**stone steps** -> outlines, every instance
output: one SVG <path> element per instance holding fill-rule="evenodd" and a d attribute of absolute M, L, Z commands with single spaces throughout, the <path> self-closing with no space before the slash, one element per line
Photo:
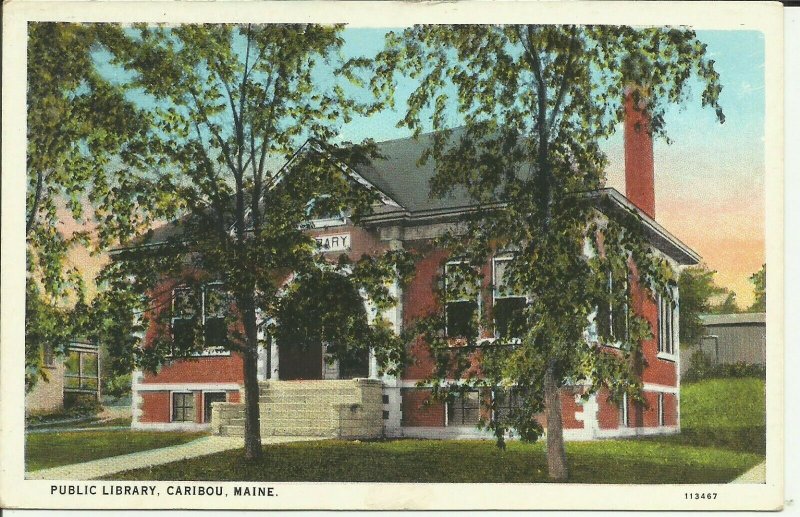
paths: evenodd
<path fill-rule="evenodd" d="M 377 437 L 382 434 L 382 383 L 378 380 L 359 379 L 355 380 L 297 381 L 266 381 L 259 384 L 259 403 L 262 436 Z M 217 423 L 211 425 L 215 432 L 229 436 L 242 436 L 244 432 L 244 404 L 225 403 L 216 407 Z"/>

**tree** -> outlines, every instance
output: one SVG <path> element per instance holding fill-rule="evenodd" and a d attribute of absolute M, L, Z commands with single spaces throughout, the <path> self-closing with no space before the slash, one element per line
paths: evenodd
<path fill-rule="evenodd" d="M 618 354 L 605 353 L 600 346 L 589 346 L 584 334 L 590 317 L 601 321 L 603 315 L 632 303 L 637 285 L 669 298 L 668 286 L 676 284 L 669 268 L 650 249 L 632 212 L 599 220 L 591 193 L 603 185 L 605 157 L 597 144 L 614 132 L 622 117 L 625 97 L 635 110 L 648 113 L 649 123 L 636 129 L 665 137 L 664 114 L 668 105 L 686 101 L 689 78 L 694 75 L 703 83 L 702 104 L 713 107 L 720 121 L 725 120 L 717 101 L 721 87 L 712 62 L 705 57 L 705 47 L 690 30 L 596 26 L 483 25 L 479 26 L 424 25 L 389 34 L 376 71 L 379 85 L 390 85 L 396 73 L 405 73 L 420 82 L 408 99 L 408 109 L 400 124 L 420 134 L 424 121 L 432 120 L 432 143 L 420 160 L 435 159 L 436 174 L 431 183 L 432 194 L 445 195 L 455 188 L 464 188 L 481 208 L 464 233 L 453 240 L 453 256 L 462 256 L 471 268 L 479 268 L 495 250 L 510 252 L 503 288 L 527 297 L 518 341 L 501 336 L 492 343 L 467 336 L 457 344 L 442 337 L 443 315 L 433 316 L 431 325 L 421 330 L 438 365 L 429 380 L 436 392 L 478 387 L 494 390 L 512 386 L 520 405 L 503 418 L 491 418 L 487 424 L 495 433 L 500 445 L 506 428 L 514 427 L 524 439 L 536 439 L 543 431 L 531 416 L 544 410 L 547 421 L 548 470 L 552 479 L 567 479 L 560 406 L 560 389 L 567 384 L 584 383 L 587 394 L 606 387 L 616 396 L 640 397 L 641 383 L 636 374 L 641 369 L 640 339 L 650 334 L 649 325 L 631 311 L 627 331 L 597 321 L 600 344 L 621 341 Z M 459 386 L 444 386 L 444 378 L 460 379 Z M 585 243 L 594 249 L 591 258 L 583 257 Z"/>
<path fill-rule="evenodd" d="M 741 312 L 740 311 L 736 298 L 736 292 L 728 292 L 723 301 L 718 304 L 711 306 L 709 312 L 715 314 L 729 314 Z"/>
<path fill-rule="evenodd" d="M 763 264 L 760 270 L 750 276 L 750 280 L 754 287 L 755 300 L 747 310 L 751 312 L 766 312 L 766 264 Z"/>
<path fill-rule="evenodd" d="M 732 303 L 735 307 L 735 295 L 727 289 L 716 284 L 713 277 L 716 272 L 709 269 L 705 266 L 685 268 L 681 273 L 678 281 L 680 297 L 680 339 L 682 344 L 695 344 L 704 333 L 704 329 L 699 315 L 714 312 L 719 308 L 728 306 Z M 714 301 L 721 296 L 726 296 L 725 301 L 720 305 L 715 305 Z"/>
<path fill-rule="evenodd" d="M 117 199 L 128 219 L 143 211 L 176 219 L 173 235 L 154 247 L 145 246 L 149 240 L 132 241 L 133 231 L 110 231 L 131 248 L 102 275 L 109 289 L 97 309 L 102 314 L 138 313 L 142 318 L 121 323 L 111 316 L 97 318 L 106 324 L 102 332 L 141 332 L 149 324 L 163 331 L 147 348 L 134 350 L 132 361 L 154 371 L 166 358 L 190 358 L 203 348 L 208 329 L 202 328 L 198 297 L 190 294 L 180 302 L 186 306 L 187 326 L 170 332 L 168 309 L 173 296 L 163 280 L 177 277 L 186 286 L 197 289 L 210 280 L 222 282 L 224 292 L 215 294 L 214 304 L 227 313 L 218 346 L 242 354 L 246 408 L 245 433 L 246 458 L 261 457 L 257 373 L 260 324 L 270 334 L 279 318 L 298 321 L 290 316 L 285 278 L 294 276 L 294 285 L 303 285 L 325 270 L 370 295 L 380 308 L 394 302 L 386 287 L 386 280 L 408 271 L 404 253 L 389 252 L 379 258 L 328 263 L 305 228 L 311 219 L 343 213 L 355 220 L 370 210 L 377 194 L 357 183 L 338 163 L 359 164 L 374 155 L 373 143 L 331 145 L 339 125 L 355 113 L 371 113 L 378 105 L 358 103 L 346 94 L 347 87 L 361 86 L 362 59 L 346 62 L 338 55 L 343 43 L 340 26 L 294 25 L 184 25 L 172 28 L 139 25 L 118 41 L 115 63 L 131 74 L 130 85 L 141 90 L 152 105 L 153 130 L 148 133 L 153 163 L 117 189 Z M 343 334 L 359 336 L 359 346 L 375 349 L 378 358 L 401 360 L 400 340 L 377 324 L 367 328 L 344 303 L 349 326 L 323 326 L 327 339 L 352 344 Z M 291 162 L 281 169 L 274 163 Z"/>
<path fill-rule="evenodd" d="M 30 389 L 44 373 L 39 366 L 42 346 L 52 347 L 56 353 L 68 342 L 78 325 L 71 307 L 83 301 L 85 294 L 83 280 L 78 269 L 68 263 L 68 254 L 73 245 L 88 244 L 88 223 L 93 214 L 86 214 L 86 205 L 104 194 L 93 187 L 109 183 L 108 177 L 125 167 L 120 155 L 136 156 L 137 136 L 145 126 L 144 117 L 124 95 L 124 91 L 101 76 L 93 56 L 107 48 L 106 43 L 122 30 L 114 25 L 96 25 L 39 22 L 29 24 L 27 75 L 27 168 L 28 184 L 26 204 L 27 283 L 26 296 L 26 387 Z M 64 228 L 64 220 L 74 222 L 75 231 Z"/>

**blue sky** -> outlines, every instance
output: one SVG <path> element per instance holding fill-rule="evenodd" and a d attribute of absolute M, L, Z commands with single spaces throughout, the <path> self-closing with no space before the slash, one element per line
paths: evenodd
<path fill-rule="evenodd" d="M 700 84 L 694 82 L 689 99 L 683 106 L 670 108 L 665 117 L 667 130 L 673 143 L 655 142 L 656 178 L 656 218 L 675 235 L 701 254 L 708 265 L 718 271 L 718 282 L 737 291 L 740 301 L 746 306 L 752 298 L 752 289 L 747 279 L 764 261 L 764 118 L 765 108 L 764 85 L 764 39 L 761 33 L 753 31 L 697 31 L 698 38 L 707 44 L 708 56 L 714 60 L 723 88 L 720 99 L 727 121 L 720 126 L 711 109 L 703 109 L 700 104 Z M 414 80 L 401 79 L 396 89 L 396 107 L 365 118 L 360 116 L 341 128 L 341 140 L 356 141 L 371 138 L 377 141 L 407 137 L 411 132 L 396 125 L 405 112 L 405 102 L 415 85 Z M 375 55 L 383 46 L 384 35 L 389 29 L 352 28 L 344 31 L 344 53 L 346 57 Z M 624 192 L 624 163 L 622 151 L 622 129 L 602 145 L 609 158 L 608 185 Z M 318 75 L 318 82 L 325 82 L 326 70 Z"/>
<path fill-rule="evenodd" d="M 716 279 L 719 283 L 736 291 L 741 305 L 746 307 L 752 300 L 752 290 L 747 278 L 764 263 L 764 124 L 765 108 L 764 85 L 764 36 L 757 31 L 697 31 L 698 39 L 707 44 L 708 56 L 714 60 L 723 88 L 720 98 L 726 117 L 725 124 L 718 124 L 713 110 L 700 107 L 700 82 L 694 82 L 687 104 L 670 108 L 665 117 L 667 130 L 673 143 L 655 142 L 657 219 L 674 234 L 700 253 L 707 265 L 718 272 Z M 357 119 L 342 129 L 342 139 L 356 141 L 369 137 L 378 141 L 409 136 L 409 130 L 395 127 L 403 114 L 404 102 L 415 85 L 411 80 L 404 80 L 398 84 L 396 109 L 374 115 L 368 119 Z M 380 50 L 385 29 L 347 29 L 345 33 L 345 54 L 349 56 L 360 54 L 371 55 Z M 602 145 L 609 157 L 608 184 L 624 192 L 623 139 L 621 129 Z"/>

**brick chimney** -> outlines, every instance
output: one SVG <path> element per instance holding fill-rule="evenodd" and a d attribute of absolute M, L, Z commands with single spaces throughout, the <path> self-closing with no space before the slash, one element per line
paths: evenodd
<path fill-rule="evenodd" d="M 624 137 L 625 163 L 625 177 L 626 197 L 636 206 L 649 216 L 655 219 L 654 165 L 652 137 L 649 132 L 649 114 L 644 108 L 646 104 L 643 92 L 640 91 L 639 110 L 634 107 L 633 88 L 626 88 L 625 95 Z"/>

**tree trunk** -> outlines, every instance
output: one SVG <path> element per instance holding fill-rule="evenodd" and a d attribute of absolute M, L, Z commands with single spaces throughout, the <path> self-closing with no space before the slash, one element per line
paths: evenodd
<path fill-rule="evenodd" d="M 259 389 L 257 373 L 258 350 L 257 327 L 254 303 L 249 299 L 243 308 L 243 316 L 246 340 L 246 349 L 243 355 L 243 361 L 245 396 L 245 424 L 244 428 L 245 440 L 245 457 L 249 460 L 255 460 L 262 457 L 262 447 L 260 430 Z"/>
<path fill-rule="evenodd" d="M 566 481 L 568 476 L 563 436 L 563 425 L 561 411 L 560 391 L 556 382 L 555 365 L 552 361 L 545 372 L 544 383 L 545 406 L 547 427 L 547 457 L 549 478 L 556 481 Z"/>

